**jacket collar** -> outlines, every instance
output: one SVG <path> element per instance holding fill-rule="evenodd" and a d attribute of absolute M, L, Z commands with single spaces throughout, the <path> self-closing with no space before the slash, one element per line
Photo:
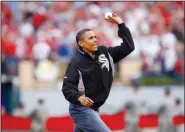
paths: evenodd
<path fill-rule="evenodd" d="M 93 58 L 86 52 L 80 47 L 79 46 L 78 52 L 83 55 L 91 58 L 94 59 L 96 57 Z M 95 50 L 94 56 L 97 54 L 98 50 L 96 52 Z"/>

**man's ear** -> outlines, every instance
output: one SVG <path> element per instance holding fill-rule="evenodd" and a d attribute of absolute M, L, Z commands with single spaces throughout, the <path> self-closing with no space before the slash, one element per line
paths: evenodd
<path fill-rule="evenodd" d="M 80 47 L 83 47 L 83 45 L 82 41 L 79 41 L 78 43 Z"/>

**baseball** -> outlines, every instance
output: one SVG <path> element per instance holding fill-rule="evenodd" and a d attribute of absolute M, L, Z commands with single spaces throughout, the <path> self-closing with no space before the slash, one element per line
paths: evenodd
<path fill-rule="evenodd" d="M 108 19 L 109 19 L 109 16 L 112 17 L 112 13 L 111 12 L 107 12 L 106 14 L 105 12 L 105 18 Z"/>

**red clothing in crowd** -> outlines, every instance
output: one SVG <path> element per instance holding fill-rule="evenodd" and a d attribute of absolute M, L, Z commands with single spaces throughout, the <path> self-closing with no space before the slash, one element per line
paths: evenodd
<path fill-rule="evenodd" d="M 33 17 L 32 23 L 35 29 L 36 27 L 36 29 L 45 21 L 46 17 L 47 16 L 37 13 L 36 13 Z"/>
<path fill-rule="evenodd" d="M 9 56 L 13 57 L 14 55 L 15 57 L 16 50 L 16 46 L 14 42 L 10 42 L 2 40 L 2 52 Z"/>
<path fill-rule="evenodd" d="M 183 61 L 179 58 L 178 58 L 175 64 L 174 72 L 177 74 L 183 75 L 184 74 Z"/>
<path fill-rule="evenodd" d="M 13 15 L 11 10 L 6 3 L 2 2 L 1 5 L 2 19 L 2 21 L 3 19 L 2 24 L 5 24 L 10 25 L 12 18 Z"/>
<path fill-rule="evenodd" d="M 32 52 L 33 46 L 35 42 L 33 38 L 34 37 L 29 37 L 25 39 L 26 41 L 25 45 L 26 43 L 25 53 L 24 51 L 25 58 L 31 58 L 32 56 Z"/>

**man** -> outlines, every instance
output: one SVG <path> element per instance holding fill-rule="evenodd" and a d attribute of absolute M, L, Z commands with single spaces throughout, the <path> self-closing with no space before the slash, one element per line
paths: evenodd
<path fill-rule="evenodd" d="M 181 100 L 181 98 L 177 97 L 175 99 L 174 110 L 173 114 L 174 113 L 173 115 L 175 116 L 180 115 L 184 115 L 184 108 L 183 104 Z"/>
<path fill-rule="evenodd" d="M 65 75 L 63 84 L 62 91 L 65 97 L 70 103 L 69 112 L 75 124 L 74 132 L 109 132 L 111 131 L 104 123 L 99 116 L 97 112 L 100 106 L 102 106 L 108 97 L 112 83 L 113 79 L 114 73 L 113 63 L 117 63 L 118 62 L 129 54 L 135 49 L 133 40 L 130 32 L 123 22 L 122 19 L 115 14 L 113 16 L 105 20 L 118 24 L 118 36 L 122 38 L 123 42 L 120 46 L 107 48 L 103 46 L 97 47 L 97 39 L 95 33 L 89 29 L 85 29 L 78 32 L 76 36 L 76 40 L 79 47 L 79 52 L 74 56 L 69 64 Z"/>
<path fill-rule="evenodd" d="M 126 113 L 125 120 L 126 126 L 124 132 L 137 132 L 142 130 L 139 130 L 138 125 L 140 118 L 140 116 L 142 112 L 143 107 L 145 107 L 144 104 L 145 103 L 141 96 L 140 95 L 140 87 L 139 80 L 137 80 L 133 79 L 131 82 L 131 89 L 132 93 L 129 97 L 125 102 L 122 107 L 121 107 L 117 110 L 115 111 L 115 115 L 116 114 L 123 110 L 124 109 L 126 109 Z"/>
<path fill-rule="evenodd" d="M 176 116 L 184 116 L 184 108 L 183 103 L 182 103 L 180 98 L 178 97 L 175 98 L 174 110 L 173 114 L 173 118 Z M 175 129 L 175 132 L 184 132 L 184 125 L 174 125 Z"/>
<path fill-rule="evenodd" d="M 140 86 L 138 80 L 133 80 L 132 83 L 132 92 L 133 92 L 131 97 L 126 101 L 125 105 L 126 111 L 127 109 L 126 116 L 126 128 L 125 132 L 135 132 L 139 131 L 138 124 L 140 119 L 140 115 L 142 111 L 143 103 L 144 103 L 140 95 L 139 96 L 139 92 Z"/>
<path fill-rule="evenodd" d="M 38 98 L 37 104 L 35 109 L 32 109 L 34 110 L 30 113 L 29 117 L 31 117 L 32 121 L 31 128 L 31 132 L 45 132 L 45 126 L 48 115 L 48 113 L 45 103 L 44 99 L 40 98 L 39 100 Z"/>
<path fill-rule="evenodd" d="M 171 91 L 169 87 L 166 87 L 164 91 L 164 99 L 162 103 L 159 108 L 159 118 L 160 128 L 159 128 L 160 130 L 158 131 L 163 132 L 173 132 L 175 131 L 172 123 L 173 117 L 173 101 L 171 97 Z"/>

